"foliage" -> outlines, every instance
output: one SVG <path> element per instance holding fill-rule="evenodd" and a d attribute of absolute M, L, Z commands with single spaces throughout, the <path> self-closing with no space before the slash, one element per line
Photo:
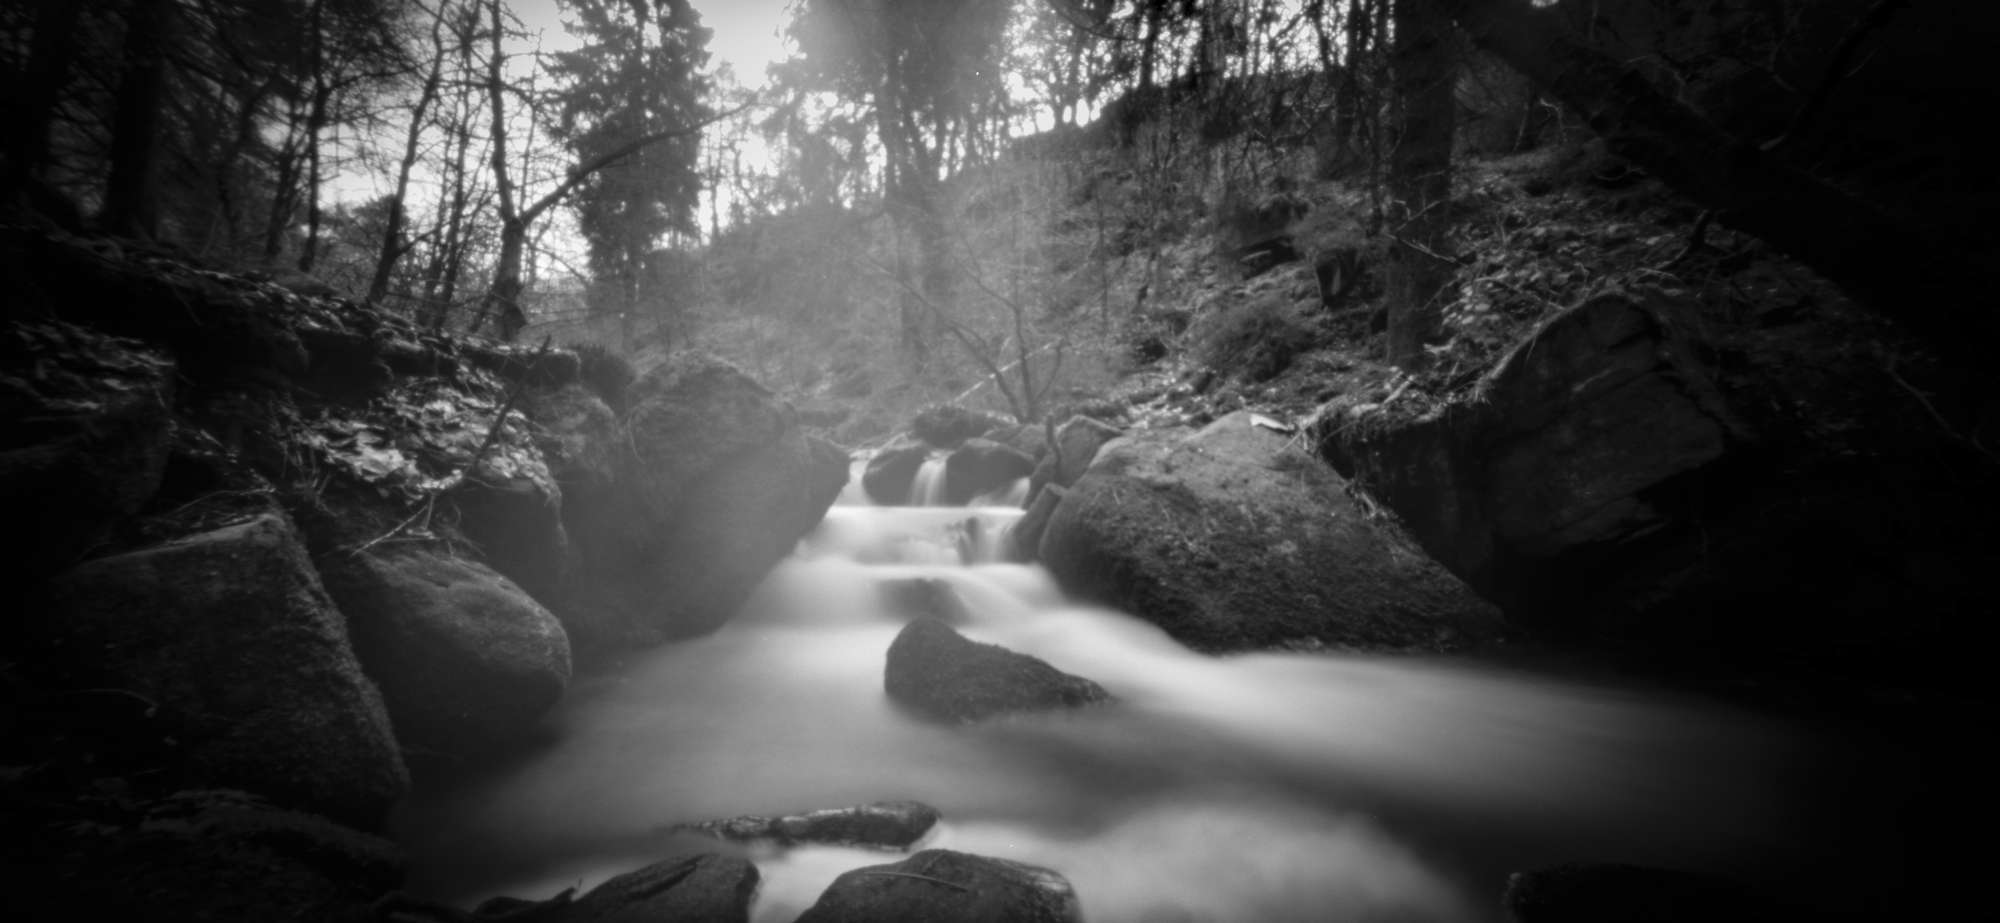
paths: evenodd
<path fill-rule="evenodd" d="M 581 49 L 557 54 L 551 72 L 562 85 L 555 93 L 560 112 L 552 129 L 580 165 L 594 163 L 651 136 L 696 126 L 712 113 L 704 102 L 710 84 L 698 71 L 707 60 L 706 44 L 710 34 L 686 0 L 660 0 L 652 5 L 614 0 L 565 0 L 564 9 L 576 17 L 569 30 L 589 43 Z M 598 285 L 593 288 L 593 309 L 614 314 L 634 310 L 653 287 L 648 264 L 663 235 L 673 232 L 692 234 L 699 179 L 696 169 L 700 145 L 699 133 L 684 133 L 654 141 L 592 174 L 570 198 Z"/>

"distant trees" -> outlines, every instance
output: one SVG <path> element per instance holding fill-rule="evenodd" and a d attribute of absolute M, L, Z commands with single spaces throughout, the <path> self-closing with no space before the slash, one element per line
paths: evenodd
<path fill-rule="evenodd" d="M 904 288 L 901 300 L 902 351 L 911 363 L 922 363 L 929 352 L 933 314 L 948 310 L 953 297 L 953 271 L 942 224 L 939 184 L 954 169 L 992 157 L 1006 114 L 1000 65 L 1010 4 L 1004 0 L 805 0 L 790 30 L 801 54 L 788 73 L 802 90 L 827 92 L 849 100 L 866 101 L 882 151 L 885 201 L 897 229 L 896 273 Z"/>

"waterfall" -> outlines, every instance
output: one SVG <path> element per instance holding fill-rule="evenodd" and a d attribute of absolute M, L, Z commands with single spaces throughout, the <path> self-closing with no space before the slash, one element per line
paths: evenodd
<path fill-rule="evenodd" d="M 926 844 L 1045 865 L 1069 876 L 1092 923 L 1265 920 L 1498 921 L 1498 895 L 1506 872 L 1574 860 L 1627 861 L 1721 871 L 1774 887 L 1852 898 L 1898 848 L 1891 840 L 1857 846 L 1830 832 L 1888 827 L 1882 797 L 1860 798 L 1815 774 L 1826 753 L 1804 733 L 1762 716 L 1664 695 L 1447 659 L 1291 653 L 1211 657 L 1192 652 L 1139 618 L 1067 599 L 1044 568 L 1003 561 L 1004 535 L 1021 514 L 1017 506 L 872 506 L 850 491 L 725 628 L 706 637 L 635 654 L 616 671 L 579 681 L 553 719 L 553 744 L 486 776 L 414 798 L 397 823 L 413 857 L 412 890 L 465 904 L 496 893 L 541 897 L 682 852 L 741 849 L 670 831 L 674 824 L 745 814 L 775 814 L 889 799 L 925 800 L 945 816 Z M 895 592 L 919 580 L 948 588 L 959 630 L 1100 682 L 1118 703 L 956 727 L 930 724 L 902 712 L 883 695 L 884 653 L 906 619 Z M 895 857 L 850 847 L 750 851 L 765 878 L 752 919 L 791 921 L 838 872 Z M 938 474 L 928 463 L 913 496 L 929 498 Z"/>

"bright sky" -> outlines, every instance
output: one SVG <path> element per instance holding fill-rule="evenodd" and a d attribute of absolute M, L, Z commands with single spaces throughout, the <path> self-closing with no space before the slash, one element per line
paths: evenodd
<path fill-rule="evenodd" d="M 753 87 L 762 84 L 765 66 L 784 57 L 783 43 L 779 35 L 789 18 L 787 8 L 794 0 L 689 0 L 701 17 L 702 24 L 712 30 L 709 46 L 711 68 L 725 62 L 732 65 L 739 83 Z M 544 47 L 562 47 L 570 42 L 561 25 L 559 0 L 509 0 L 509 7 L 531 28 L 545 30 Z"/>

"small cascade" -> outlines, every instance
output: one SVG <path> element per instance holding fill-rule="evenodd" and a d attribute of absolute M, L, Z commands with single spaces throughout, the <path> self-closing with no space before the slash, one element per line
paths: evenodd
<path fill-rule="evenodd" d="M 945 456 L 935 456 L 925 460 L 918 470 L 912 482 L 909 497 L 909 504 L 916 506 L 938 506 L 944 504 L 944 476 L 946 461 Z"/>
<path fill-rule="evenodd" d="M 496 893 L 538 898 L 637 868 L 669 855 L 723 848 L 673 831 L 672 825 L 745 814 L 775 814 L 905 798 L 935 805 L 946 819 L 925 844 L 1053 867 L 1067 875 L 1092 923 L 1357 920 L 1456 923 L 1502 920 L 1498 895 L 1508 872 L 1585 858 L 1721 870 L 1765 884 L 1850 897 L 1903 847 L 1892 836 L 1865 842 L 1855 831 L 1882 831 L 1893 787 L 1874 799 L 1806 784 L 1818 752 L 1790 728 L 1714 705 L 1446 660 L 1293 652 L 1206 657 L 1132 616 L 1068 600 L 1043 567 L 1005 562 L 1005 536 L 1020 516 L 1015 485 L 972 506 L 874 506 L 852 491 L 767 579 L 737 617 L 710 636 L 635 653 L 612 674 L 579 679 L 554 717 L 551 745 L 484 778 L 414 798 L 397 822 L 413 858 L 413 892 L 468 905 Z M 1105 686 L 1117 704 L 961 726 L 931 725 L 897 709 L 882 692 L 885 651 L 910 617 L 936 607 L 967 636 L 1026 653 Z M 752 920 L 790 923 L 840 872 L 897 858 L 856 848 L 801 846 L 751 854 L 764 878 Z M 933 459 L 919 474 L 912 500 L 935 498 L 943 463 Z"/>

